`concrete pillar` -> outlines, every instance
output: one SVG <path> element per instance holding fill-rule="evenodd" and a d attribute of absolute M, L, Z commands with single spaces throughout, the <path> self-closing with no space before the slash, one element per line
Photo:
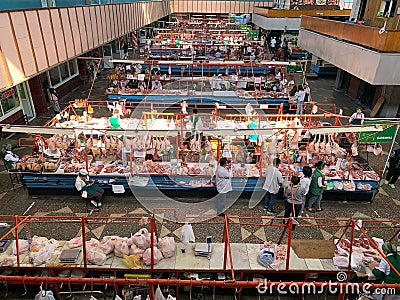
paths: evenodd
<path fill-rule="evenodd" d="M 349 19 L 353 19 L 351 18 L 357 19 L 361 5 L 362 0 L 353 0 L 352 8 Z"/>
<path fill-rule="evenodd" d="M 385 117 L 389 118 L 392 117 L 396 117 L 396 116 L 399 106 L 400 103 L 398 95 L 400 94 L 400 86 L 385 86 L 383 89 L 382 94 L 386 99 L 384 103 L 380 114 L 378 115 L 381 117 Z"/>
<path fill-rule="evenodd" d="M 341 69 L 338 69 L 337 75 L 336 77 L 334 89 L 337 91 L 343 91 L 343 81 L 345 72 Z"/>

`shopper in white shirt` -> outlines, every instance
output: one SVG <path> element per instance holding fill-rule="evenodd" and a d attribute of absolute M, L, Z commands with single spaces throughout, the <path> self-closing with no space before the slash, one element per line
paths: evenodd
<path fill-rule="evenodd" d="M 364 115 L 361 107 L 357 107 L 357 109 L 355 113 L 353 113 L 349 120 L 349 124 L 356 125 L 362 125 L 364 121 Z"/>
<path fill-rule="evenodd" d="M 304 210 L 305 205 L 306 201 L 306 196 L 308 193 L 311 181 L 312 172 L 312 168 L 308 166 L 304 166 L 302 170 L 303 176 L 300 180 L 300 186 L 304 188 L 305 192 L 301 210 L 299 214 L 299 216 L 301 216 Z"/>
<path fill-rule="evenodd" d="M 275 214 L 278 212 L 274 211 L 274 206 L 276 199 L 276 197 L 283 182 L 282 173 L 278 169 L 278 167 L 281 162 L 279 158 L 275 158 L 273 162 L 273 166 L 270 166 L 266 171 L 265 182 L 262 189 L 266 190 L 266 193 L 264 201 L 264 208 L 268 214 Z"/>
<path fill-rule="evenodd" d="M 270 42 L 271 53 L 274 54 L 275 54 L 276 42 L 276 38 L 274 37 L 273 36 Z"/>
<path fill-rule="evenodd" d="M 231 178 L 230 164 L 228 162 L 226 157 L 224 157 L 220 159 L 220 165 L 217 167 L 216 172 L 216 177 L 215 177 L 217 192 L 218 190 L 217 201 L 217 215 L 220 216 L 224 216 L 224 215 L 226 196 L 228 192 L 232 191 Z"/>
<path fill-rule="evenodd" d="M 304 101 L 306 92 L 303 87 L 304 86 L 300 85 L 298 86 L 297 103 L 297 107 L 296 114 L 303 114 L 304 105 Z"/>

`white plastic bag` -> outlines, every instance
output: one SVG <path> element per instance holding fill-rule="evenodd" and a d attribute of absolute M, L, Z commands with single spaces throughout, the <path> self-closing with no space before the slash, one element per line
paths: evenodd
<path fill-rule="evenodd" d="M 34 235 L 32 239 L 31 245 L 30 246 L 30 250 L 38 250 L 42 248 L 47 244 L 48 240 L 46 237 L 39 237 L 35 235 Z"/>
<path fill-rule="evenodd" d="M 161 288 L 160 290 L 160 286 L 158 286 L 155 292 L 154 299 L 157 300 L 166 300 L 166 299 L 162 293 Z"/>
<path fill-rule="evenodd" d="M 99 250 L 100 248 L 103 252 L 103 253 L 107 255 L 113 251 L 114 251 L 114 244 L 110 241 L 112 240 L 107 239 L 105 240 L 103 239 L 101 243 L 99 245 Z"/>
<path fill-rule="evenodd" d="M 143 260 L 144 264 L 149 265 L 151 264 L 151 248 L 147 248 L 143 254 Z M 161 260 L 163 259 L 163 256 L 161 252 L 157 247 L 153 247 L 154 255 L 154 264 L 156 264 Z"/>
<path fill-rule="evenodd" d="M 143 254 L 145 250 L 141 249 L 137 246 L 134 244 L 132 244 L 129 249 L 130 256 L 131 255 L 139 255 L 141 257 Z"/>
<path fill-rule="evenodd" d="M 129 255 L 129 248 L 127 244 L 127 241 L 121 238 L 116 242 L 114 252 L 115 256 L 119 257 L 123 257 L 125 255 Z"/>
<path fill-rule="evenodd" d="M 348 257 L 342 256 L 337 256 L 333 257 L 333 263 L 336 267 L 341 268 L 347 268 L 348 266 L 349 261 Z"/>
<path fill-rule="evenodd" d="M 144 250 L 150 247 L 150 235 L 151 235 L 146 228 L 142 228 L 131 237 L 131 239 L 132 243 L 139 247 L 139 248 Z M 157 242 L 156 238 L 154 236 L 153 241 L 153 245 L 156 246 Z"/>
<path fill-rule="evenodd" d="M 87 249 L 96 248 L 100 245 L 100 243 L 97 239 L 93 238 L 91 238 L 90 241 L 86 241 L 86 247 Z"/>
<path fill-rule="evenodd" d="M 158 242 L 158 247 L 162 253 L 164 257 L 164 258 L 168 258 L 174 256 L 175 252 L 176 244 L 175 246 L 175 241 L 173 237 L 163 237 L 165 238 L 160 238 Z"/>
<path fill-rule="evenodd" d="M 52 291 L 48 291 L 40 290 L 38 293 L 34 298 L 34 300 L 55 300 L 55 298 Z"/>
<path fill-rule="evenodd" d="M 3 256 L 3 257 L 0 264 L 3 267 L 9 267 L 14 266 L 17 262 L 17 256 L 13 255 L 5 255 L 7 256 Z"/>
<path fill-rule="evenodd" d="M 31 252 L 30 255 L 30 259 L 31 263 L 35 266 L 38 266 L 43 264 L 47 262 L 51 257 L 51 253 L 47 247 L 43 247 L 37 252 Z"/>
<path fill-rule="evenodd" d="M 183 227 L 182 226 L 181 235 L 181 240 L 184 245 L 187 246 L 189 242 L 195 242 L 195 238 L 192 226 L 191 224 L 185 223 Z"/>
<path fill-rule="evenodd" d="M 87 251 L 87 258 L 88 262 L 89 262 L 96 265 L 104 265 L 105 262 L 107 258 L 106 254 L 104 253 L 99 249 L 92 248 L 88 250 Z"/>
<path fill-rule="evenodd" d="M 68 242 L 68 246 L 70 249 L 79 247 L 83 245 L 83 243 L 82 236 L 81 236 L 73 238 L 69 241 Z"/>
<path fill-rule="evenodd" d="M 26 240 L 18 240 L 19 252 L 20 254 L 28 251 L 30 247 L 28 241 Z M 14 241 L 13 246 L 13 255 L 17 255 L 16 241 L 15 243 Z"/>

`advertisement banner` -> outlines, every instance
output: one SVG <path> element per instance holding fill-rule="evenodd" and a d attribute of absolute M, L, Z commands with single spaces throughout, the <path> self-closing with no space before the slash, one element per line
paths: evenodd
<path fill-rule="evenodd" d="M 393 121 L 386 121 L 378 120 L 376 121 L 365 121 L 364 120 L 363 125 L 381 125 L 383 129 L 383 131 L 379 132 L 361 132 L 359 137 L 359 141 L 362 143 L 392 143 L 395 138 L 395 136 L 397 132 L 398 123 Z"/>

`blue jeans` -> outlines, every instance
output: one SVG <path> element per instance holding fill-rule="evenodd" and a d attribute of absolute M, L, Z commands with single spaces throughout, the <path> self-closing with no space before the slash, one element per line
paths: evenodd
<path fill-rule="evenodd" d="M 217 198 L 217 215 L 221 214 L 223 213 L 225 209 L 226 193 L 218 193 Z"/>
<path fill-rule="evenodd" d="M 296 114 L 303 114 L 304 104 L 304 102 L 302 101 L 298 101 L 297 103 L 297 107 Z"/>
<path fill-rule="evenodd" d="M 273 211 L 275 200 L 276 202 L 276 198 L 277 194 L 274 194 L 267 191 L 264 200 L 264 208 L 266 208 L 271 211 Z"/>
<path fill-rule="evenodd" d="M 311 196 L 308 203 L 307 208 L 311 208 L 316 201 L 317 210 L 318 209 L 322 208 L 321 207 L 322 194 L 318 195 L 311 194 Z"/>

